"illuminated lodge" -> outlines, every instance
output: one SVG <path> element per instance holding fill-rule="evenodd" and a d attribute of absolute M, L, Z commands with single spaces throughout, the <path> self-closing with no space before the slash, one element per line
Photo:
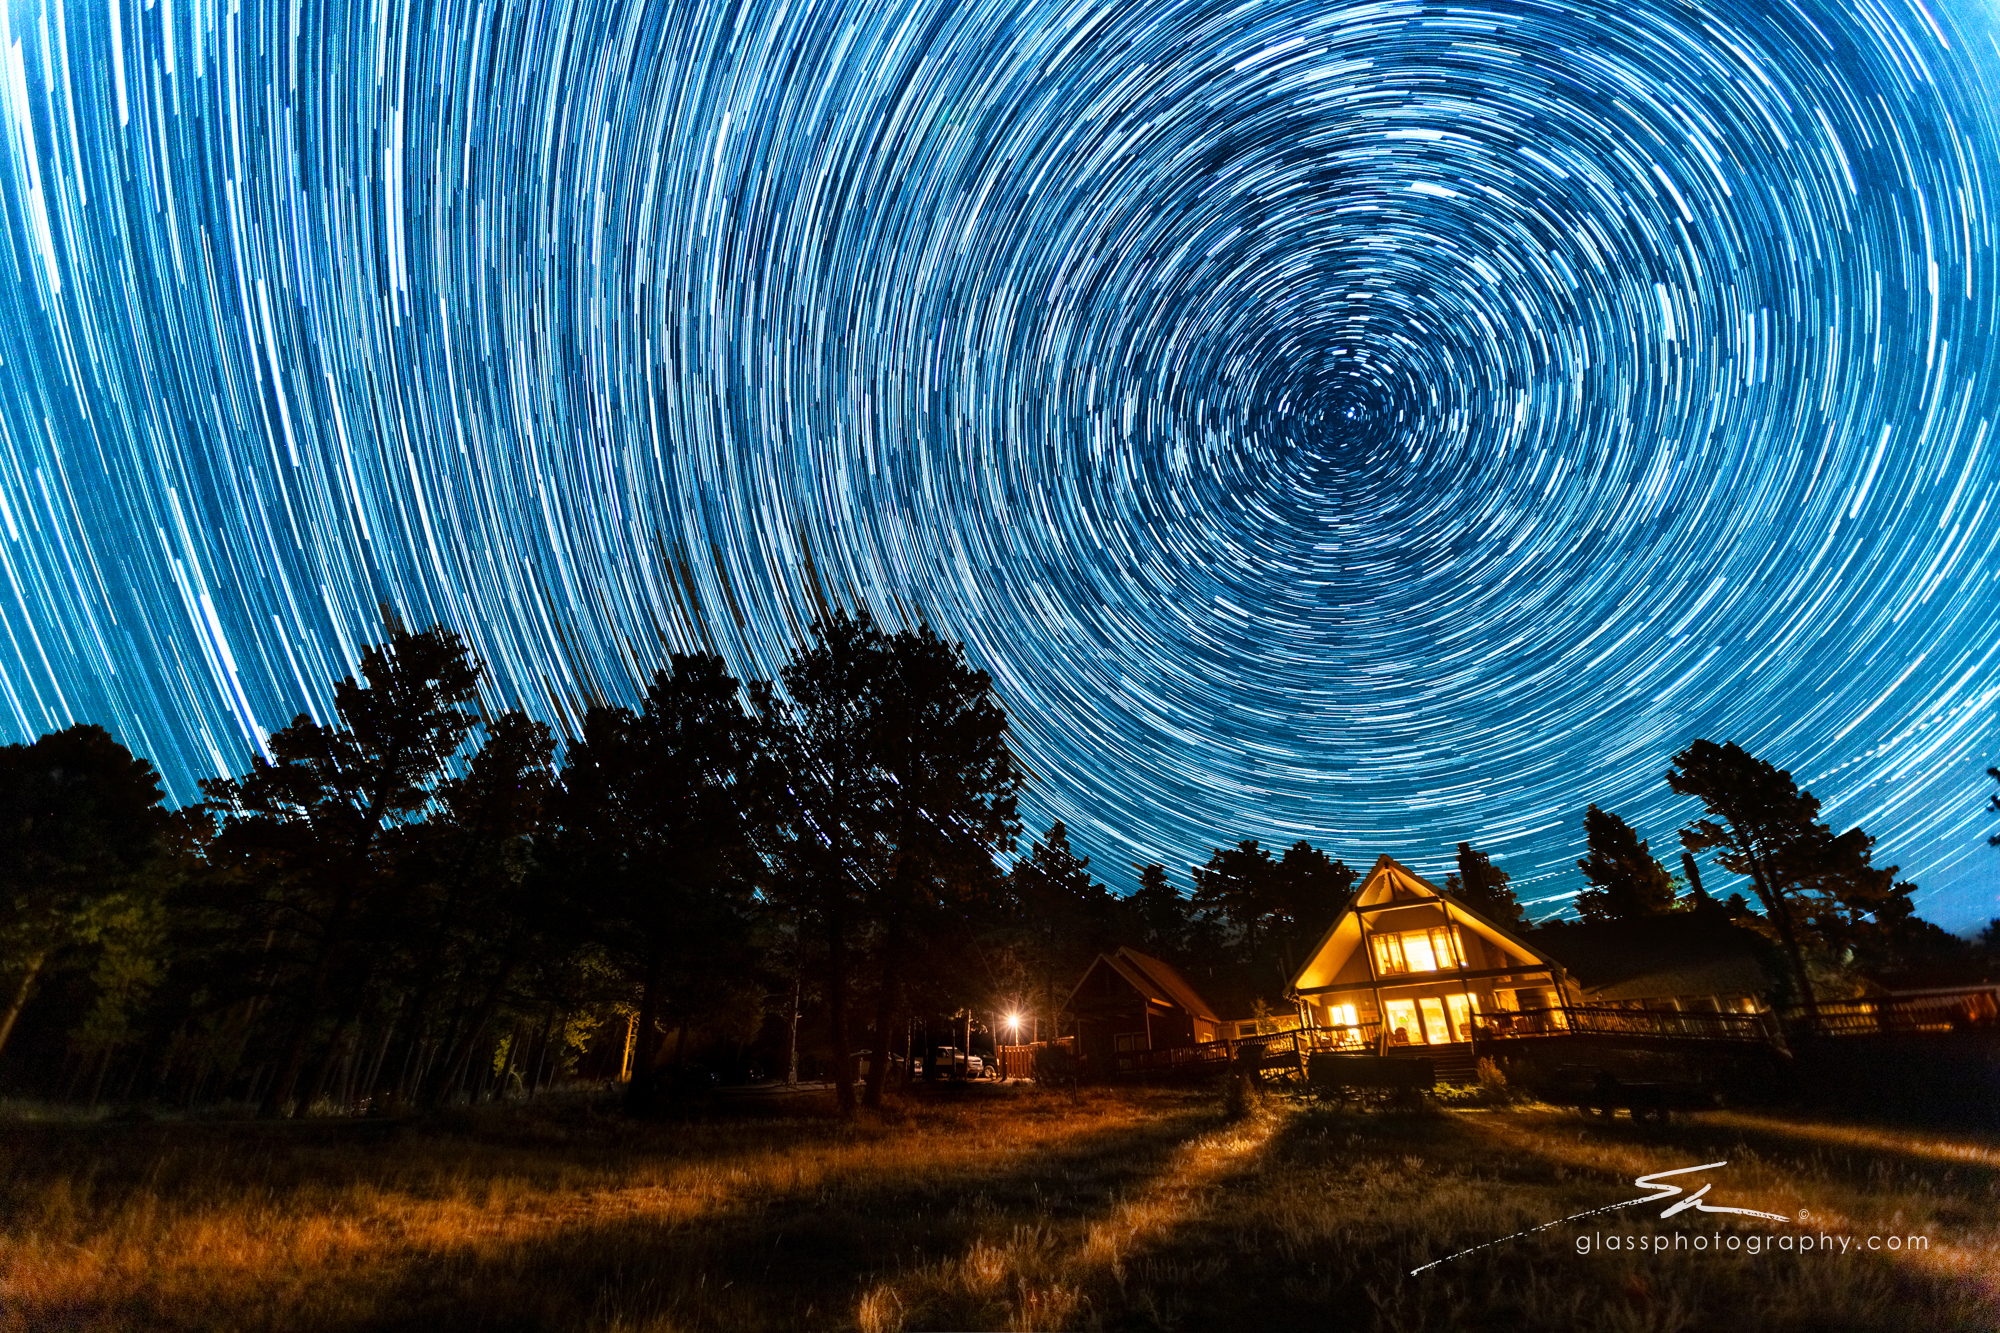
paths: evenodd
<path fill-rule="evenodd" d="M 1256 999 L 1257 986 L 1210 973 L 1198 988 L 1167 963 L 1126 947 L 1097 957 L 1069 996 L 1083 1070 L 1105 1075 L 1171 1072 L 1232 1059 L 1246 1042 L 1273 1059 L 1279 1037 L 1292 1058 L 1313 1050 L 1423 1055 L 1448 1079 L 1470 1079 L 1476 1055 L 1595 1042 L 1663 1049 L 1727 1042 L 1741 1048 L 1783 1047 L 1783 1034 L 1762 996 L 1771 988 L 1751 933 L 1713 912 L 1695 910 L 1633 920 L 1509 928 L 1492 921 L 1388 856 L 1381 856 L 1284 992 L 1294 1012 L 1274 1014 Z"/>
<path fill-rule="evenodd" d="M 1498 1032 L 1561 1030 L 1570 1002 L 1563 967 L 1519 936 L 1481 916 L 1386 855 L 1368 873 L 1354 899 L 1311 952 L 1292 985 L 1304 1025 L 1324 1034 L 1324 1044 L 1358 1049 L 1451 1044 L 1471 1041 L 1475 1020 Z"/>

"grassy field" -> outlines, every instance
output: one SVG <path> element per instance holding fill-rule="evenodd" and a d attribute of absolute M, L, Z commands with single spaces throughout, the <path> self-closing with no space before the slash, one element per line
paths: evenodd
<path fill-rule="evenodd" d="M 1528 1330 L 1995 1329 L 2000 1320 L 2000 1142 L 1718 1113 L 1661 1126 L 1597 1121 L 1545 1108 L 1365 1115 L 1269 1099 L 1233 1117 L 1214 1092 L 1057 1093 L 1012 1086 L 909 1099 L 881 1117 L 843 1125 L 812 1104 L 635 1127 L 576 1100 L 392 1126 L 365 1122 L 0 1124 L 0 1328 L 12 1330 L 720 1329 L 1524 1329 Z M 1783 1214 L 1787 1222 L 1634 1205 L 1533 1232 L 1537 1225 L 1634 1198 L 1639 1174 L 1722 1160 L 1703 1203 Z M 1739 1249 L 1577 1252 L 1580 1238 L 1676 1238 Z M 1826 1234 L 1834 1248 L 1802 1254 L 1774 1242 Z M 1894 1234 L 1902 1248 L 1869 1253 L 1855 1244 Z"/>

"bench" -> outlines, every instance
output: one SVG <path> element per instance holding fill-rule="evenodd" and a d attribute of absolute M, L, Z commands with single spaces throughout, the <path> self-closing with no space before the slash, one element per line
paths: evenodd
<path fill-rule="evenodd" d="M 1688 1111 L 1713 1108 L 1718 1100 L 1712 1089 L 1698 1083 L 1622 1080 L 1602 1069 L 1580 1073 L 1566 1066 L 1562 1083 L 1547 1100 L 1575 1106 L 1579 1112 L 1609 1119 L 1622 1109 L 1637 1123 L 1648 1119 L 1666 1123 L 1672 1111 Z"/>
<path fill-rule="evenodd" d="M 1364 1055 L 1317 1053 L 1308 1060 L 1308 1084 L 1314 1095 L 1346 1105 L 1350 1102 L 1373 1103 L 1387 1100 L 1392 1105 L 1408 1107 L 1419 1106 L 1436 1081 L 1434 1064 L 1428 1059 Z"/>

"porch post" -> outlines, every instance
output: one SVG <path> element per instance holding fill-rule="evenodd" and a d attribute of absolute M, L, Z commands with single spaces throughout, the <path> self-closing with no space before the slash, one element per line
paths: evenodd
<path fill-rule="evenodd" d="M 1376 1014 L 1377 1032 L 1377 1056 L 1386 1055 L 1388 1048 L 1388 1031 L 1381 994 L 1380 979 L 1373 960 L 1372 941 L 1372 918 L 1360 913 L 1357 905 L 1356 914 L 1361 947 L 1371 980 L 1371 990 Z"/>

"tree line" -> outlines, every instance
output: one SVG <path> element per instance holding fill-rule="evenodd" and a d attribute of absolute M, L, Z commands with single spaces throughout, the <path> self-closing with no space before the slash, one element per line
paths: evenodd
<path fill-rule="evenodd" d="M 1139 865 L 1137 892 L 1111 894 L 1058 821 L 1017 857 L 1023 776 L 990 677 L 927 626 L 889 632 L 862 614 L 824 617 L 771 681 L 737 681 L 715 654 L 672 654 L 633 707 L 596 703 L 567 739 L 525 714 L 482 705 L 484 668 L 450 630 L 391 627 L 334 689 L 330 719 L 302 715 L 271 736 L 243 773 L 202 783 L 202 801 L 169 811 L 157 773 L 95 724 L 0 749 L 0 1085 L 46 1097 L 247 1104 L 272 1117 L 313 1109 L 429 1107 L 582 1077 L 625 1078 L 630 1109 L 643 1114 L 685 1084 L 694 1060 L 755 1054 L 775 1076 L 866 1068 L 866 1083 L 832 1079 L 843 1111 L 879 1103 L 920 1022 L 1027 1011 L 1053 1036 L 1066 993 L 1096 952 L 1129 944 L 1276 1007 L 1287 980 L 1354 893 L 1357 872 L 1303 840 L 1277 854 L 1250 839 L 1215 851 L 1182 895 L 1159 863 Z M 1866 833 L 1833 834 L 1788 775 L 1734 747 L 1698 741 L 1674 757 L 1669 785 L 1700 800 L 1707 816 L 1687 826 L 1678 881 L 1621 818 L 1589 806 L 1578 913 L 1589 920 L 1711 910 L 1769 935 L 1806 1005 L 1842 967 L 1970 949 L 1910 912 L 1910 885 L 1873 866 Z M 1448 890 L 1502 925 L 1526 926 L 1506 872 L 1463 842 Z M 1750 890 L 1719 902 L 1703 891 L 1694 856 L 1705 851 Z"/>

